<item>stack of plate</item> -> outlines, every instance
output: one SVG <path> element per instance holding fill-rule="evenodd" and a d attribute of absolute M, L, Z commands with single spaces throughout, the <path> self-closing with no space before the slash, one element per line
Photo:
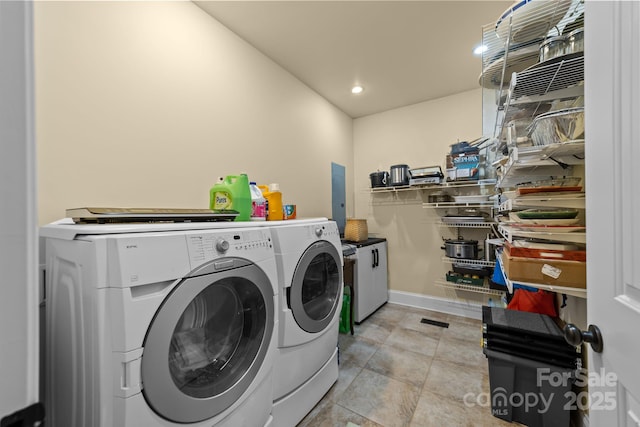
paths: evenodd
<path fill-rule="evenodd" d="M 573 209 L 528 209 L 520 211 L 511 212 L 509 216 L 511 221 L 523 224 L 541 225 L 554 226 L 565 226 L 578 224 L 580 220 L 578 217 L 578 211 Z"/>
<path fill-rule="evenodd" d="M 581 177 L 560 177 L 558 178 L 554 178 L 520 184 L 518 185 L 516 190 L 518 195 L 523 195 L 536 193 L 567 192 L 578 192 L 582 190 L 582 186 L 579 185 L 581 181 Z"/>

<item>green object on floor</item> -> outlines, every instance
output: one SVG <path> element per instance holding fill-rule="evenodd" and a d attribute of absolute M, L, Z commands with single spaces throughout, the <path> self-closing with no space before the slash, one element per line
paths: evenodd
<path fill-rule="evenodd" d="M 351 325 L 350 302 L 350 294 L 343 294 L 343 299 L 341 312 L 339 326 L 339 333 L 349 333 L 351 329 Z"/>

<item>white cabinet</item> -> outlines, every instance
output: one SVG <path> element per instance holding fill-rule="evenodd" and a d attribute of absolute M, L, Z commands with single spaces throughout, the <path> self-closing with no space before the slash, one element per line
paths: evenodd
<path fill-rule="evenodd" d="M 354 322 L 360 323 L 385 303 L 388 299 L 387 260 L 387 243 L 385 239 L 370 239 L 366 242 L 357 244 L 356 253 L 356 266 L 354 282 Z"/>

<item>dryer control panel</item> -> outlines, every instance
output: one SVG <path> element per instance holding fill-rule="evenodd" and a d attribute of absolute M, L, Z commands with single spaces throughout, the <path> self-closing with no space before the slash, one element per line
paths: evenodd
<path fill-rule="evenodd" d="M 318 239 L 327 240 L 331 241 L 336 238 L 340 240 L 339 230 L 336 223 L 331 221 L 323 223 L 306 226 L 306 234 L 308 238 L 314 239 Z"/>

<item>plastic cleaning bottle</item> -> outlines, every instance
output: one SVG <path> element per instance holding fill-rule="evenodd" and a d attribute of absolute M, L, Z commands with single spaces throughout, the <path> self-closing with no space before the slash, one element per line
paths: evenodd
<path fill-rule="evenodd" d="M 250 220 L 251 212 L 251 196 L 248 178 L 245 173 L 240 175 L 229 175 L 214 185 L 210 190 L 210 209 L 214 210 L 227 209 L 237 210 L 238 214 L 234 221 L 246 221 Z"/>
<path fill-rule="evenodd" d="M 282 201 L 282 194 L 279 189 L 279 184 L 270 184 L 268 187 L 263 185 L 258 186 L 262 192 L 265 199 L 267 203 L 267 221 L 283 220 L 284 217 Z"/>
<path fill-rule="evenodd" d="M 263 195 L 261 190 L 257 187 L 256 182 L 250 182 L 251 201 L 252 203 L 251 215 L 250 219 L 253 221 L 262 221 L 266 220 L 266 215 L 267 211 L 266 204 L 266 200 Z"/>
<path fill-rule="evenodd" d="M 269 219 L 269 198 L 267 198 L 267 194 L 269 191 L 268 186 L 264 185 L 257 185 L 258 189 L 260 190 L 263 195 L 265 199 L 265 217 L 268 222 Z"/>

